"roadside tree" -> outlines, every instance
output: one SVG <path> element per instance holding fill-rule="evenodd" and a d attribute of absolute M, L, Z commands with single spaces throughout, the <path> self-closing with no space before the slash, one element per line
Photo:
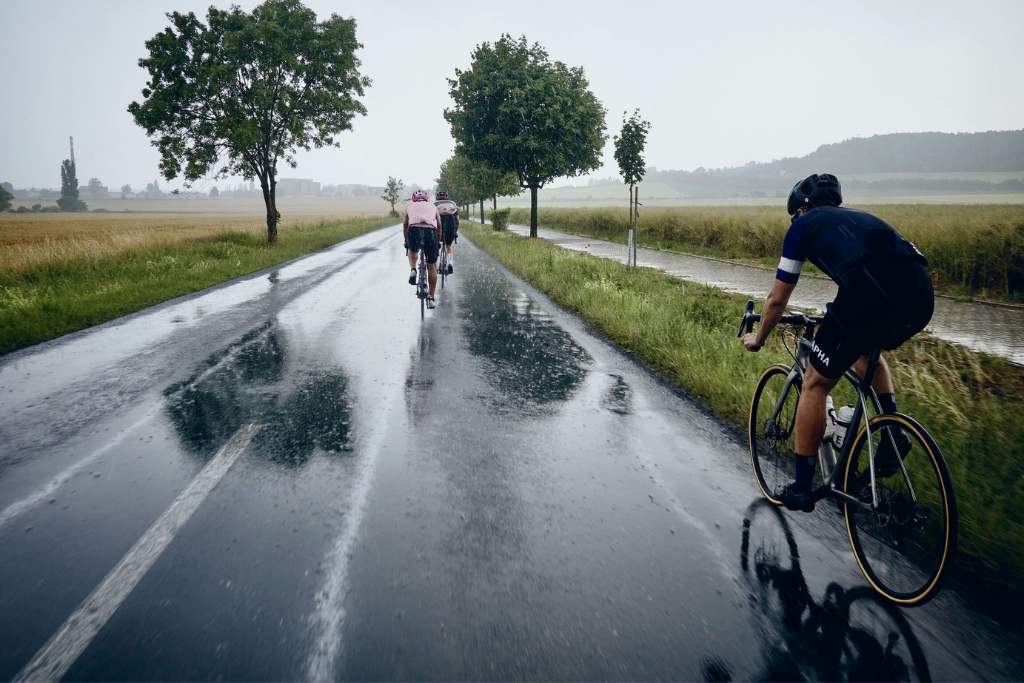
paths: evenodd
<path fill-rule="evenodd" d="M 79 199 L 79 191 L 75 163 L 69 159 L 63 162 L 61 166 L 61 176 L 62 180 L 61 191 L 61 197 L 56 201 L 61 211 L 70 212 L 86 211 L 87 207 L 86 203 Z"/>
<path fill-rule="evenodd" d="M 132 188 L 131 188 L 130 184 L 124 184 L 120 190 L 121 194 L 121 199 L 127 199 L 132 192 Z"/>
<path fill-rule="evenodd" d="M 456 79 L 448 79 L 454 107 L 444 111 L 457 144 L 456 151 L 476 162 L 485 162 L 497 169 L 515 174 L 520 187 L 531 191 L 531 236 L 537 236 L 537 190 L 557 177 L 578 175 L 599 168 L 601 151 L 605 141 L 605 109 L 589 89 L 583 69 L 551 61 L 546 51 L 538 44 L 530 46 L 524 35 L 517 40 L 506 34 L 493 44 L 483 43 L 474 51 L 472 64 L 466 72 L 456 69 Z"/>
<path fill-rule="evenodd" d="M 12 193 L 7 190 L 5 182 L 3 185 L 0 185 L 0 211 L 6 211 L 11 207 L 11 203 L 14 197 Z"/>
<path fill-rule="evenodd" d="M 399 213 L 395 210 L 395 206 L 401 197 L 401 193 L 404 188 L 404 184 L 402 180 L 389 176 L 384 193 L 381 197 L 391 205 L 390 215 L 393 217 L 398 217 Z"/>
<path fill-rule="evenodd" d="M 642 179 L 646 171 L 643 153 L 651 123 L 640 118 L 639 109 L 636 109 L 628 121 L 623 113 L 623 123 L 620 135 L 614 137 L 615 156 L 624 182 L 630 186 L 629 237 L 627 243 L 627 265 L 635 265 L 636 260 L 637 238 L 638 200 L 633 189 Z"/>
<path fill-rule="evenodd" d="M 234 4 L 229 11 L 210 7 L 205 25 L 194 14 L 168 13 L 172 25 L 145 43 L 150 55 L 138 62 L 151 75 L 140 104 L 134 101 L 127 109 L 160 151 L 163 176 L 169 180 L 183 174 L 187 185 L 211 173 L 214 179 L 233 176 L 259 180 L 266 208 L 268 242 L 276 242 L 279 216 L 276 206 L 276 182 L 280 160 L 294 168 L 296 150 L 338 145 L 333 136 L 351 128 L 354 117 L 367 111 L 355 97 L 363 95 L 371 80 L 360 75 L 355 20 L 336 16 L 318 23 L 315 13 L 297 0 L 265 0 L 249 14 Z"/>
<path fill-rule="evenodd" d="M 209 197 L 215 199 L 219 197 L 219 189 L 215 186 L 213 186 L 210 191 L 209 193 Z"/>

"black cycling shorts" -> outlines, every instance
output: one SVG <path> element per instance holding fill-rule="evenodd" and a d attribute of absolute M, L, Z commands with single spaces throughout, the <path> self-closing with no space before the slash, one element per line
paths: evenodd
<path fill-rule="evenodd" d="M 445 244 L 450 246 L 455 240 L 457 232 L 456 234 L 455 215 L 441 215 L 442 229 L 442 237 Z"/>
<path fill-rule="evenodd" d="M 831 379 L 837 379 L 863 355 L 869 355 L 875 348 L 894 350 L 926 327 L 933 313 L 934 297 L 930 276 L 924 267 L 908 259 L 899 258 L 881 262 L 849 275 L 846 286 L 841 286 L 835 300 L 827 305 L 827 311 L 816 335 L 810 361 L 819 374 Z"/>
<path fill-rule="evenodd" d="M 421 250 L 425 251 L 425 259 L 428 264 L 433 264 L 437 262 L 439 254 L 439 245 L 436 232 L 436 228 L 432 227 L 416 226 L 410 226 L 407 235 L 407 241 L 409 250 L 413 252 L 417 252 Z"/>

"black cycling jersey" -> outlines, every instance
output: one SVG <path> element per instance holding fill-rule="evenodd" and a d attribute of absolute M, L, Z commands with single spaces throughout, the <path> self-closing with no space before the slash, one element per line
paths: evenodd
<path fill-rule="evenodd" d="M 824 206 L 812 210 L 794 220 L 784 240 L 782 256 L 776 278 L 791 284 L 796 283 L 805 260 L 809 260 L 838 284 L 844 285 L 849 275 L 879 261 L 895 259 L 909 259 L 926 266 L 927 260 L 912 243 L 906 240 L 893 228 L 879 218 L 868 212 L 840 207 Z"/>

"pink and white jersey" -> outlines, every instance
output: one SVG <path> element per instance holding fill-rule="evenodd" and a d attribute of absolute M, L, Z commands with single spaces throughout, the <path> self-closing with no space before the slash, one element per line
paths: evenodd
<path fill-rule="evenodd" d="M 439 219 L 439 213 L 437 207 L 432 203 L 428 201 L 422 201 L 418 202 L 411 202 L 405 206 L 405 215 L 408 219 L 408 226 L 435 227 Z"/>

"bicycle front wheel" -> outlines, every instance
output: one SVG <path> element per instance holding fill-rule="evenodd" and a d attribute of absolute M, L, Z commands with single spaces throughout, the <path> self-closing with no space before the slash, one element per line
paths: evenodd
<path fill-rule="evenodd" d="M 903 414 L 878 415 L 870 421 L 871 444 L 875 457 L 877 504 L 874 510 L 847 502 L 844 506 L 848 532 L 858 564 L 873 588 L 892 602 L 905 606 L 917 606 L 925 603 L 937 594 L 950 570 L 957 547 L 958 519 L 954 492 L 946 465 L 934 440 L 916 421 Z M 861 429 L 851 450 L 844 477 L 844 491 L 869 506 L 873 499 L 870 479 L 867 430 Z"/>
<path fill-rule="evenodd" d="M 794 449 L 796 413 L 801 385 L 799 379 L 786 386 L 790 368 L 780 363 L 767 368 L 761 377 L 755 390 L 750 410 L 748 430 L 751 461 L 757 482 L 764 496 L 774 505 L 781 505 L 780 492 L 785 485 L 795 480 L 795 453 Z"/>

